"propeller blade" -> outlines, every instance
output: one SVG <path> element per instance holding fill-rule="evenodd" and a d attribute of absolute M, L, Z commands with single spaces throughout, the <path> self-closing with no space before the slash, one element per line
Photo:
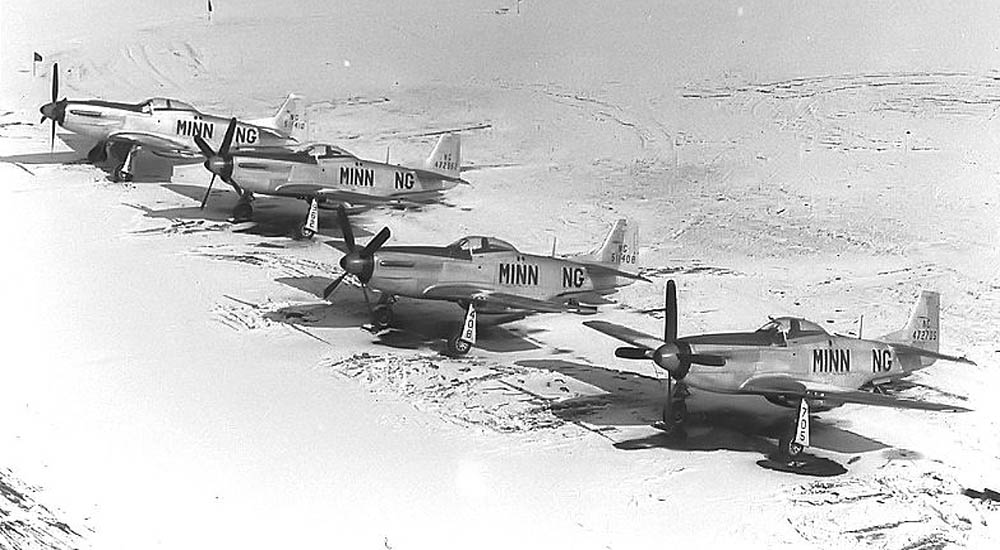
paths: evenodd
<path fill-rule="evenodd" d="M 648 359 L 650 356 L 649 354 L 651 350 L 646 348 L 626 347 L 620 347 L 615 350 L 615 356 L 620 358 L 638 360 Z"/>
<path fill-rule="evenodd" d="M 212 157 L 216 155 L 208 143 L 200 136 L 195 136 L 194 140 L 199 149 L 206 158 L 207 159 Z"/>
<path fill-rule="evenodd" d="M 235 117 L 231 119 L 226 131 L 219 151 L 219 155 L 224 157 L 228 155 L 235 131 L 237 123 L 237 119 Z"/>
<path fill-rule="evenodd" d="M 364 257 L 371 257 L 390 237 L 391 233 L 388 227 L 384 227 L 364 248 L 360 254 Z"/>
<path fill-rule="evenodd" d="M 666 289 L 664 341 L 670 343 L 677 341 L 677 309 L 676 286 L 672 279 L 667 281 Z"/>
<path fill-rule="evenodd" d="M 54 117 L 51 121 L 50 144 L 50 154 L 52 154 L 54 150 L 54 141 L 56 134 L 56 121 Z"/>
<path fill-rule="evenodd" d="M 362 282 L 361 286 L 366 305 L 370 315 L 374 316 L 367 290 L 367 285 Z"/>
<path fill-rule="evenodd" d="M 324 289 L 323 293 L 323 297 L 326 301 L 329 297 L 336 289 L 345 277 L 346 277 L 347 273 L 345 272 Z"/>
<path fill-rule="evenodd" d="M 726 362 L 726 358 L 721 356 L 701 354 L 693 354 L 689 355 L 685 355 L 680 357 L 688 361 L 688 362 L 707 366 L 720 367 L 725 366 Z"/>
<path fill-rule="evenodd" d="M 356 247 L 353 231 L 344 206 L 342 204 L 338 206 L 338 219 L 342 235 L 349 251 L 351 252 L 355 251 Z"/>
<path fill-rule="evenodd" d="M 58 63 L 53 63 L 53 73 L 51 95 L 51 102 L 53 103 L 57 102 L 58 98 L 59 86 L 59 72 Z"/>
<path fill-rule="evenodd" d="M 214 173 L 211 179 L 210 183 L 203 197 L 200 207 L 203 210 L 205 207 L 215 180 L 216 180 L 216 176 Z"/>

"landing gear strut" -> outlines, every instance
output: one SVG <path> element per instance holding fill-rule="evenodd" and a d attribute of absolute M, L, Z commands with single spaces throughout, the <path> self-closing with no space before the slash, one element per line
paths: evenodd
<path fill-rule="evenodd" d="M 685 399 L 690 394 L 682 382 L 674 382 L 669 375 L 667 378 L 667 399 L 664 404 L 662 412 L 662 421 L 654 426 L 664 432 L 670 438 L 682 439 L 686 437 L 684 426 L 687 420 L 688 412 Z"/>
<path fill-rule="evenodd" d="M 307 216 L 303 223 L 297 227 L 295 237 L 298 239 L 311 239 L 318 231 L 318 201 L 315 197 L 308 201 L 309 205 Z"/>
<path fill-rule="evenodd" d="M 94 164 L 102 163 L 106 161 L 108 157 L 108 153 L 107 149 L 108 145 L 106 141 L 99 141 L 87 154 L 88 161 Z"/>
<path fill-rule="evenodd" d="M 137 145 L 127 144 L 119 144 L 123 147 L 127 147 L 127 151 L 121 163 L 112 171 L 112 182 L 129 182 L 133 181 L 133 167 L 134 157 L 139 148 Z"/>
<path fill-rule="evenodd" d="M 809 405 L 807 400 L 804 397 L 800 402 L 798 414 L 794 423 L 783 431 L 779 438 L 778 444 L 779 448 L 779 454 L 784 457 L 793 458 L 799 456 L 810 443 Z"/>
<path fill-rule="evenodd" d="M 248 191 L 240 192 L 240 199 L 234 207 L 232 213 L 234 221 L 238 223 L 250 221 L 252 217 L 253 209 L 252 205 L 253 195 Z"/>

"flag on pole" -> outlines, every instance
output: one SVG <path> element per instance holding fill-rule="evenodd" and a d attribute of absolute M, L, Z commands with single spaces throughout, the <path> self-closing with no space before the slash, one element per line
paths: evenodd
<path fill-rule="evenodd" d="M 36 69 L 37 63 L 42 61 L 43 57 L 37 52 L 33 52 L 32 74 L 32 78 L 36 76 Z"/>
<path fill-rule="evenodd" d="M 43 57 L 37 52 L 33 52 L 33 61 L 36 62 L 41 62 L 43 61 Z"/>

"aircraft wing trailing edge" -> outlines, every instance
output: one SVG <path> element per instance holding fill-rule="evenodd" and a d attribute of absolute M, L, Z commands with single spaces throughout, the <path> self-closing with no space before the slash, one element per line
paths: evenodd
<path fill-rule="evenodd" d="M 143 132 L 129 131 L 111 133 L 107 139 L 110 143 L 118 142 L 132 144 L 146 147 L 156 152 L 162 152 L 175 153 L 179 152 L 190 153 L 190 146 L 186 143 L 179 140 L 174 140 L 162 135 Z"/>
<path fill-rule="evenodd" d="M 631 345 L 652 350 L 660 347 L 664 343 L 662 339 L 627 327 L 604 321 L 595 320 L 582 323 L 593 329 Z"/>
<path fill-rule="evenodd" d="M 490 306 L 546 313 L 546 312 L 555 313 L 573 311 L 577 308 L 564 303 L 540 300 L 504 293 L 494 292 L 474 285 L 460 284 L 447 284 L 428 287 L 424 292 L 425 298 L 455 301 L 470 301 L 479 305 Z"/>
<path fill-rule="evenodd" d="M 741 387 L 742 393 L 765 395 L 780 395 L 811 399 L 818 399 L 848 403 L 897 408 L 960 412 L 966 412 L 970 409 L 954 405 L 901 398 L 859 390 L 851 390 L 831 385 L 796 380 L 784 375 L 762 375 L 750 378 Z"/>

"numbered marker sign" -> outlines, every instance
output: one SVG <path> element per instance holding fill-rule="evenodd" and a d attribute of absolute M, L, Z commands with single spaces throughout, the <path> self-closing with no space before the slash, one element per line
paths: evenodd
<path fill-rule="evenodd" d="M 798 418 L 796 426 L 796 432 L 794 442 L 803 446 L 804 447 L 809 447 L 810 443 L 809 434 L 810 434 L 809 423 L 809 407 L 806 399 L 802 399 L 799 410 Z"/>
<path fill-rule="evenodd" d="M 471 303 L 469 306 L 464 320 L 460 339 L 474 345 L 476 341 L 476 312 L 473 305 Z"/>

